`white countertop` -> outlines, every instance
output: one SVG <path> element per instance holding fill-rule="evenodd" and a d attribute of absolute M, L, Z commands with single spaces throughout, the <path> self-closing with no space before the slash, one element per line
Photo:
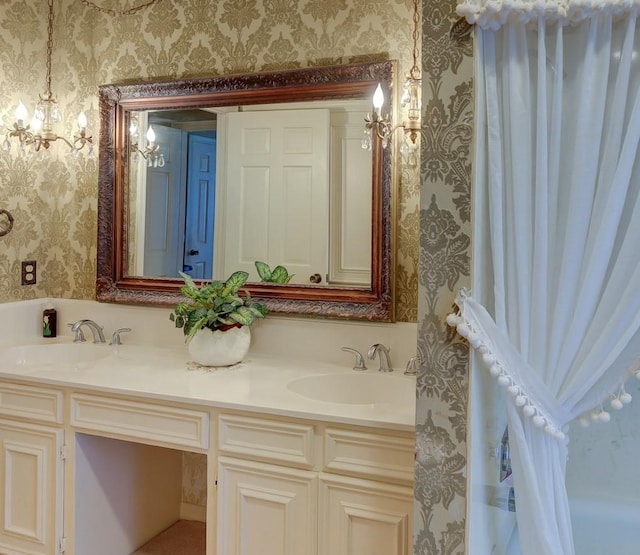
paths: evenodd
<path fill-rule="evenodd" d="M 378 361 L 370 361 L 368 371 L 356 372 L 348 366 L 249 353 L 245 361 L 232 367 L 215 369 L 203 368 L 189 362 L 186 348 L 168 348 L 128 345 L 115 346 L 71 343 L 69 336 L 52 340 L 36 340 L 25 345 L 0 348 L 0 378 L 87 391 L 108 393 L 212 407 L 262 413 L 331 422 L 407 431 L 415 430 L 415 377 L 404 376 L 401 370 L 386 374 L 377 371 Z M 327 384 L 343 384 L 327 389 L 320 378 L 320 386 L 316 388 L 313 380 L 307 396 L 289 389 L 293 381 L 319 375 L 329 375 Z M 334 402 L 331 391 L 335 390 L 336 398 L 348 402 Z M 373 402 L 365 402 L 370 388 Z"/>

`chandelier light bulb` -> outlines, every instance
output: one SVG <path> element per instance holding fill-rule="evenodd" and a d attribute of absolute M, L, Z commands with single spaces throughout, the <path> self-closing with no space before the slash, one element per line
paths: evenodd
<path fill-rule="evenodd" d="M 15 113 L 16 121 L 17 119 L 19 125 L 22 126 L 24 122 L 27 118 L 28 116 L 28 112 L 24 104 L 20 101 L 16 109 Z"/>
<path fill-rule="evenodd" d="M 84 130 L 87 128 L 88 122 L 87 118 L 84 112 L 80 112 L 77 119 L 78 126 L 80 130 Z"/>
<path fill-rule="evenodd" d="M 378 115 L 381 113 L 381 109 L 384 103 L 384 94 L 379 83 L 373 95 L 373 105 L 375 110 Z"/>
<path fill-rule="evenodd" d="M 156 144 L 155 143 L 156 137 L 155 133 L 152 128 L 152 126 L 149 126 L 146 135 L 146 137 L 150 145 Z"/>

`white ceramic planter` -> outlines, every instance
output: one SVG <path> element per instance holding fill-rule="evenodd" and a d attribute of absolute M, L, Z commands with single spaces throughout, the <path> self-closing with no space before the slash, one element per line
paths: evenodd
<path fill-rule="evenodd" d="M 250 327 L 242 326 L 223 331 L 213 331 L 207 328 L 203 328 L 197 332 L 188 344 L 188 351 L 193 361 L 203 366 L 229 366 L 242 361 L 248 352 L 251 340 Z"/>

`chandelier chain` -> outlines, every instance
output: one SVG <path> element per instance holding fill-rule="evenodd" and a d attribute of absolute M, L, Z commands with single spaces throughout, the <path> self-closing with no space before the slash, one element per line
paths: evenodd
<path fill-rule="evenodd" d="M 49 8 L 48 17 L 47 40 L 46 67 L 46 98 L 50 99 L 52 97 L 51 86 L 52 59 L 53 47 L 53 33 L 54 19 L 53 0 L 48 0 L 48 10 Z"/>
<path fill-rule="evenodd" d="M 133 15 L 142 10 L 152 6 L 161 0 L 149 0 L 131 8 L 123 10 L 118 10 L 110 9 L 99 6 L 93 2 L 89 0 L 81 0 L 81 3 L 102 13 L 113 16 L 120 16 Z"/>
<path fill-rule="evenodd" d="M 414 25 L 412 37 L 413 39 L 413 49 L 412 54 L 413 60 L 413 64 L 410 70 L 410 77 L 413 79 L 420 79 L 421 72 L 418 66 L 418 61 L 420 54 L 419 42 L 420 40 L 420 14 L 419 10 L 420 4 L 420 0 L 414 0 L 414 4 L 413 21 Z"/>

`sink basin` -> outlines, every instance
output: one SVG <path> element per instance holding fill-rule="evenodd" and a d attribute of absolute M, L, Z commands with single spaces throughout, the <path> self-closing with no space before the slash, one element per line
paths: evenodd
<path fill-rule="evenodd" d="M 72 365 L 92 362 L 109 356 L 110 350 L 106 345 L 71 343 L 54 343 L 51 344 L 23 345 L 0 350 L 0 356 L 4 364 L 11 365 L 15 367 L 29 367 L 68 364 Z"/>
<path fill-rule="evenodd" d="M 326 402 L 346 404 L 369 404 L 394 403 L 405 404 L 412 401 L 415 396 L 415 381 L 401 376 L 393 375 L 354 372 L 349 374 L 322 374 L 295 379 L 286 386 L 289 390 L 306 398 Z"/>

